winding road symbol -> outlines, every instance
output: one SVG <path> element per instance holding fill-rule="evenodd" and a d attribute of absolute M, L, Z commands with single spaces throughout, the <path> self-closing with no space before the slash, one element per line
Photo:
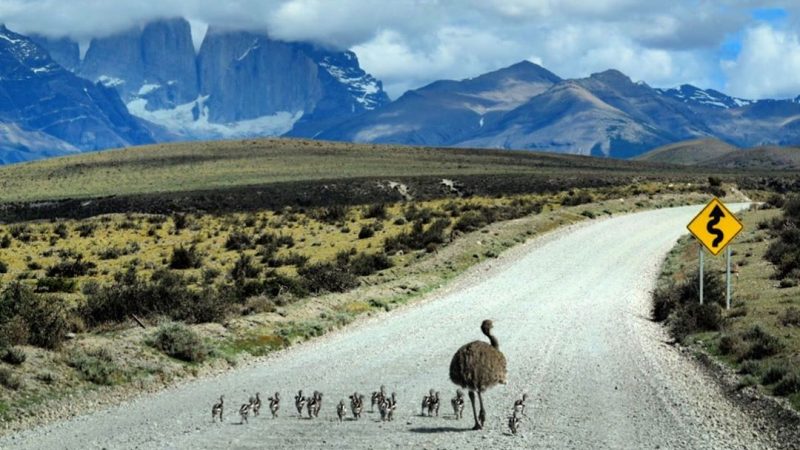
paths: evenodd
<path fill-rule="evenodd" d="M 714 255 L 718 255 L 743 228 L 741 223 L 727 208 L 719 199 L 714 198 L 707 204 L 693 220 L 689 223 L 687 227 L 692 234 Z"/>
<path fill-rule="evenodd" d="M 726 217 L 725 214 L 719 206 L 720 205 L 716 205 L 709 215 L 710 219 L 706 227 L 707 231 L 711 234 L 716 236 L 712 242 L 712 247 L 718 247 L 724 238 L 724 232 L 721 230 L 714 227 L 718 225 L 722 218 Z"/>

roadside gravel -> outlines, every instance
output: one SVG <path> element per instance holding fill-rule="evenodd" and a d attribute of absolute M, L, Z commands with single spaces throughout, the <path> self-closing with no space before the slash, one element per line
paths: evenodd
<path fill-rule="evenodd" d="M 343 330 L 277 354 L 258 364 L 151 395 L 99 412 L 0 438 L 0 448 L 72 449 L 119 448 L 509 448 L 778 448 L 773 432 L 758 426 L 724 395 L 717 382 L 672 345 L 661 327 L 649 320 L 649 298 L 662 260 L 697 210 L 695 206 L 645 212 L 581 224 L 543 236 L 472 269 L 422 303 L 357 323 Z M 462 421 L 453 420 L 449 402 L 456 388 L 447 380 L 450 357 L 462 343 L 482 338 L 478 326 L 483 318 L 493 318 L 501 349 L 509 361 L 509 385 L 494 388 L 486 394 L 487 426 L 483 432 L 467 431 L 473 423 L 468 405 Z M 394 422 L 381 423 L 376 413 L 340 424 L 336 419 L 335 404 L 355 390 L 367 394 L 382 384 L 398 395 L 399 405 Z M 265 398 L 279 390 L 283 398 L 279 419 L 271 419 L 266 411 L 243 426 L 234 412 L 256 390 Z M 299 419 L 290 400 L 297 390 L 324 392 L 322 412 L 317 420 Z M 528 416 L 523 420 L 521 434 L 512 437 L 505 424 L 512 404 L 523 392 L 528 392 Z M 442 392 L 443 401 L 440 418 L 419 417 L 420 398 L 430 387 Z M 210 405 L 224 392 L 226 400 L 226 422 L 211 424 Z"/>

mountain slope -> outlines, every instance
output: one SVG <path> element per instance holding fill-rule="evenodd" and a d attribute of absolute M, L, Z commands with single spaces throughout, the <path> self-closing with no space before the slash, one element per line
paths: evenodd
<path fill-rule="evenodd" d="M 408 92 L 392 103 L 380 109 L 354 118 L 320 134 L 319 138 L 360 142 L 379 142 L 424 145 L 454 145 L 474 135 L 500 118 L 504 113 L 524 103 L 561 80 L 558 76 L 535 64 L 528 62 L 522 62 L 509 67 L 474 78 L 460 81 L 439 81 L 419 89 Z"/>
<path fill-rule="evenodd" d="M 660 147 L 647 152 L 636 157 L 634 159 L 643 161 L 682 165 L 694 165 L 703 164 L 729 154 L 735 153 L 739 151 L 737 148 L 717 139 L 698 139 L 696 140 L 684 141 Z"/>
<path fill-rule="evenodd" d="M 27 37 L 20 35 L 0 25 L 0 123 L 5 124 L 0 137 L 0 147 L 7 151 L 15 150 L 14 161 L 22 158 L 29 159 L 72 152 L 76 149 L 93 150 L 154 142 L 153 134 L 147 126 L 130 115 L 115 91 L 79 78 L 56 63 L 49 54 Z M 9 160 L 10 156 L 6 155 L 1 159 Z"/>
<path fill-rule="evenodd" d="M 505 114 L 503 118 L 475 138 L 460 142 L 459 146 L 532 149 L 540 148 L 558 152 L 600 156 L 625 157 L 656 145 L 669 142 L 669 137 L 661 135 L 659 130 L 646 122 L 638 121 L 622 110 L 604 101 L 588 90 L 578 81 L 569 80 L 558 84 L 525 104 Z"/>

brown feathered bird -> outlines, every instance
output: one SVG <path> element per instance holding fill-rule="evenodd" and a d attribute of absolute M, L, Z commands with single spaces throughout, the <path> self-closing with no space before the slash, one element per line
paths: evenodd
<path fill-rule="evenodd" d="M 469 395 L 475 420 L 474 430 L 481 430 L 485 421 L 485 411 L 481 394 L 487 389 L 497 384 L 506 384 L 507 373 L 505 356 L 499 349 L 498 340 L 490 333 L 493 326 L 492 320 L 484 320 L 481 325 L 481 331 L 489 338 L 490 344 L 480 341 L 474 341 L 463 346 L 454 354 L 450 367 L 450 378 L 455 384 L 469 390 Z M 475 397 L 476 391 L 480 405 L 480 413 L 476 414 Z"/>

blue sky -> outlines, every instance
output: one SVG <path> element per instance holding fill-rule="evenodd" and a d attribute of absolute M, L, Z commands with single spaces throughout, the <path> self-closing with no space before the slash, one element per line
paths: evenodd
<path fill-rule="evenodd" d="M 365 69 L 381 79 L 392 97 L 441 78 L 458 79 L 476 76 L 526 59 L 540 64 L 564 78 L 583 77 L 612 67 L 658 88 L 688 83 L 747 98 L 783 98 L 800 96 L 800 1 L 720 0 L 504 0 L 159 0 L 0 0 L 0 20 L 18 31 L 70 36 L 86 44 L 91 37 L 107 35 L 161 17 L 183 16 L 190 20 L 198 44 L 209 24 L 266 31 L 274 37 L 287 40 L 311 40 L 330 47 L 354 49 Z"/>

